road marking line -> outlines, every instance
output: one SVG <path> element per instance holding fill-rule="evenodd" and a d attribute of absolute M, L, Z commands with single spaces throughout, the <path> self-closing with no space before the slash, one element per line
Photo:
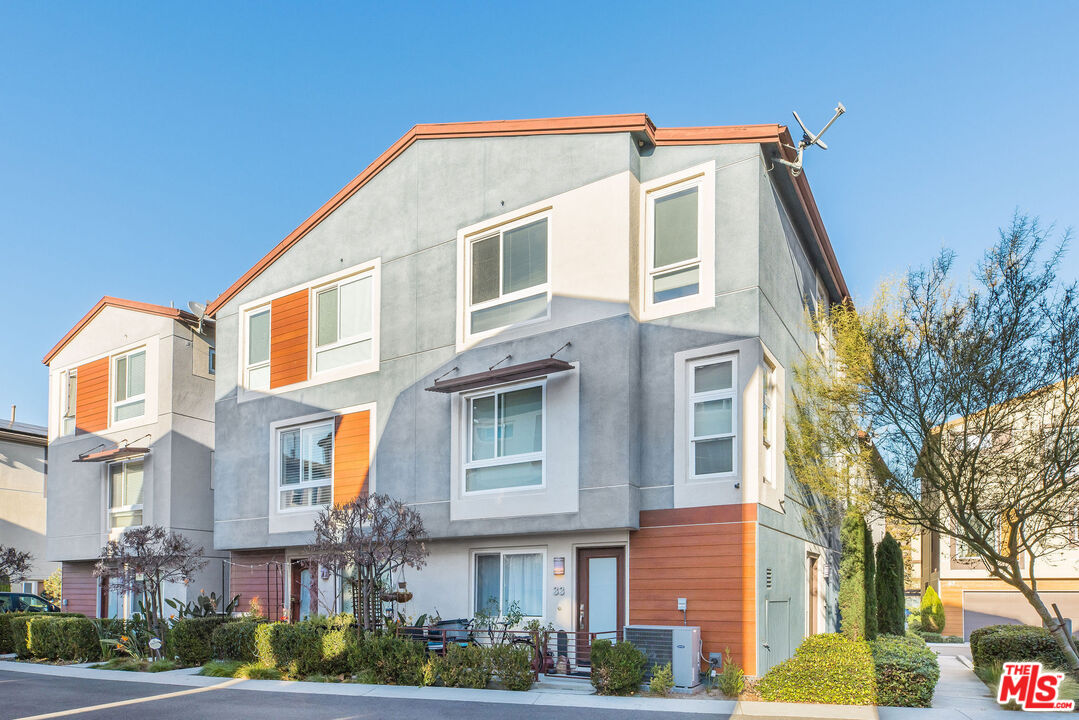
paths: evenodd
<path fill-rule="evenodd" d="M 66 710 L 15 719 L 18 720 L 43 720 L 114 708 L 199 693 L 225 688 L 243 682 L 244 678 L 236 678 L 215 685 L 126 700 Z"/>

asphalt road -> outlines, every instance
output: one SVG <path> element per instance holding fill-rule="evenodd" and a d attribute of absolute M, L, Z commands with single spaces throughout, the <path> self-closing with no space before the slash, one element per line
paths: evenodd
<path fill-rule="evenodd" d="M 272 720 L 279 718 L 314 720 L 390 719 L 395 720 L 471 719 L 558 720 L 704 720 L 712 716 L 697 714 L 570 708 L 508 704 L 341 696 L 217 689 L 191 692 L 196 689 L 181 686 L 54 677 L 0 670 L 0 718 L 7 720 L 59 712 L 64 717 L 156 720 L 214 718 L 226 720 Z M 85 708 L 135 699 L 129 704 L 94 710 Z M 165 694 L 177 694 L 171 697 L 152 699 Z"/>

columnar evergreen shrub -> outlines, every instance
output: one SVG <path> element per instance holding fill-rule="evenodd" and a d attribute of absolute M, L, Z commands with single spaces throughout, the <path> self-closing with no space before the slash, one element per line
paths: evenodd
<path fill-rule="evenodd" d="M 865 524 L 861 515 L 852 509 L 847 514 L 841 527 L 840 584 L 839 593 L 839 608 L 842 633 L 852 640 L 864 639 L 867 633 L 866 612 L 866 591 Z"/>
<path fill-rule="evenodd" d="M 185 618 L 176 621 L 170 631 L 170 642 L 172 650 L 183 666 L 201 666 L 213 658 L 212 636 L 215 629 L 224 624 L 237 621 L 228 616 L 199 617 Z"/>
<path fill-rule="evenodd" d="M 610 640 L 600 639 L 592 642 L 591 651 L 591 681 L 599 695 L 628 695 L 637 692 L 643 680 L 647 659 L 644 653 L 627 641 L 612 644 Z"/>
<path fill-rule="evenodd" d="M 925 589 L 921 600 L 920 611 L 922 630 L 929 632 L 942 633 L 945 627 L 945 614 L 941 599 L 931 585 L 927 585 Z"/>
<path fill-rule="evenodd" d="M 874 557 L 874 548 L 872 534 L 870 530 L 863 520 L 865 551 L 865 587 L 866 609 L 866 627 L 865 638 L 870 640 L 876 637 L 878 628 L 876 579 L 876 569 Z"/>
<path fill-rule="evenodd" d="M 806 638 L 791 658 L 770 669 L 758 683 L 757 690 L 765 701 L 862 705 L 875 704 L 876 698 L 874 666 L 869 643 L 859 638 L 852 639 L 843 634 L 817 634 Z M 857 544 L 864 549 L 864 534 L 858 526 Z"/>
<path fill-rule="evenodd" d="M 878 631 L 883 634 L 898 635 L 905 635 L 905 602 L 903 588 L 903 574 L 904 570 L 902 550 L 899 544 L 890 533 L 886 533 L 876 551 L 876 580 Z"/>
<path fill-rule="evenodd" d="M 930 707 L 935 687 L 940 675 L 939 666 L 936 654 L 919 638 L 903 637 L 891 635 L 881 635 L 870 643 L 874 662 L 877 693 L 876 704 L 880 706 L 915 707 Z"/>

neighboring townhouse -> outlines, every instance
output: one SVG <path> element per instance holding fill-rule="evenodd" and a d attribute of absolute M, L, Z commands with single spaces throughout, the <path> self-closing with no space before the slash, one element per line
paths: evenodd
<path fill-rule="evenodd" d="M 232 556 L 231 592 L 291 618 L 348 607 L 329 571 L 304 566 L 317 511 L 369 491 L 392 494 L 420 511 L 432 540 L 427 567 L 401 576 L 414 596 L 402 611 L 461 618 L 512 607 L 563 629 L 607 633 L 628 624 L 700 625 L 706 655 L 729 648 L 750 675 L 787 658 L 805 635 L 836 627 L 835 531 L 815 526 L 784 466 L 784 420 L 791 366 L 828 345 L 810 331 L 806 312 L 849 295 L 804 174 L 796 178 L 773 160 L 794 144 L 782 125 L 658 129 L 645 114 L 416 126 L 218 297 L 207 310 L 216 319 L 220 369 L 216 378 L 215 543 Z"/>
<path fill-rule="evenodd" d="M 11 590 L 38 594 L 43 588 L 43 582 L 58 565 L 46 560 L 47 446 L 47 428 L 16 421 L 14 406 L 10 421 L 0 423 L 0 545 L 30 552 L 33 556 L 33 563 L 29 573 L 21 582 L 11 583 Z"/>
<path fill-rule="evenodd" d="M 137 600 L 91 572 L 103 546 L 132 526 L 157 525 L 179 532 L 204 548 L 211 562 L 189 585 L 175 584 L 165 594 L 188 602 L 202 591 L 222 593 L 224 561 L 214 550 L 212 485 L 214 343 L 212 325 L 200 323 L 190 312 L 105 296 L 43 358 L 49 369 L 49 492 L 46 558 L 62 563 L 62 609 L 99 617 L 125 617 L 138 610 Z"/>

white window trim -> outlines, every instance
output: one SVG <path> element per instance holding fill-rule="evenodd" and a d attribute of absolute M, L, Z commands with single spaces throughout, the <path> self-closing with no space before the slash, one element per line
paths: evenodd
<path fill-rule="evenodd" d="M 147 400 L 147 387 L 150 381 L 149 367 L 150 363 L 150 355 L 145 345 L 116 353 L 110 357 L 109 404 L 109 426 L 125 424 L 145 418 L 148 409 Z M 144 353 L 144 388 L 141 394 L 128 397 L 121 401 L 115 401 L 115 395 L 116 389 L 115 385 L 117 365 L 120 359 L 128 358 L 140 352 Z M 116 410 L 139 402 L 143 402 L 143 414 L 120 420 L 116 419 Z"/>
<path fill-rule="evenodd" d="M 733 478 L 739 475 L 741 431 L 739 394 L 738 353 L 727 353 L 691 360 L 686 363 L 686 401 L 683 410 L 686 414 L 686 442 L 682 451 L 686 453 L 687 481 L 694 482 Z M 697 439 L 694 426 L 695 418 L 694 403 L 718 399 L 732 399 L 732 432 L 725 434 L 703 436 L 704 440 L 730 437 L 732 441 L 732 468 L 730 472 L 701 474 L 696 474 L 694 444 Z M 730 361 L 732 369 L 732 387 L 728 390 L 717 390 L 697 393 L 693 391 L 694 371 L 697 367 L 719 364 Z"/>
<path fill-rule="evenodd" d="M 319 382 L 351 376 L 378 369 L 378 346 L 377 342 L 378 326 L 378 293 L 379 279 L 374 266 L 364 270 L 312 286 L 309 290 L 308 301 L 309 314 L 308 359 L 308 372 L 309 380 Z M 338 296 L 338 340 L 334 343 L 321 347 L 317 347 L 318 312 L 317 301 L 318 294 L 361 278 L 371 278 L 371 328 L 369 332 L 343 339 L 340 336 L 340 292 Z M 316 358 L 318 352 L 329 350 L 371 339 L 372 359 L 359 362 L 320 372 L 317 371 Z"/>
<path fill-rule="evenodd" d="M 640 247 L 642 268 L 639 292 L 641 320 L 651 320 L 715 306 L 715 251 L 716 241 L 715 222 L 715 162 L 709 162 L 641 184 L 641 234 Z M 654 205 L 656 199 L 687 190 L 694 187 L 698 187 L 698 252 L 695 259 L 659 267 L 654 267 Z M 652 281 L 654 276 L 693 266 L 699 265 L 699 286 L 696 294 L 657 303 L 653 302 Z"/>
<path fill-rule="evenodd" d="M 549 569 L 547 563 L 547 547 L 493 547 L 491 548 L 475 548 L 470 551 L 469 566 L 469 612 L 474 615 L 476 604 L 476 556 L 499 553 L 500 557 L 499 600 L 500 607 L 499 612 L 501 617 L 504 611 L 502 591 L 504 568 L 503 555 L 528 555 L 537 554 L 541 555 L 542 609 L 542 615 L 523 615 L 523 619 L 542 619 L 547 617 L 547 600 L 549 585 Z"/>
<path fill-rule="evenodd" d="M 520 492 L 533 492 L 545 490 L 547 486 L 547 419 L 548 415 L 546 377 L 539 380 L 480 389 L 467 393 L 462 393 L 463 405 L 463 465 L 461 475 L 461 491 L 463 496 L 467 497 Z M 472 426 L 472 401 L 478 398 L 493 396 L 537 386 L 541 388 L 542 447 L 539 452 L 512 455 L 477 461 L 471 460 Z M 537 461 L 541 461 L 541 484 L 513 487 L 471 491 L 467 490 L 467 470 Z"/>
<path fill-rule="evenodd" d="M 276 450 L 273 456 L 273 460 L 275 467 L 275 486 L 273 502 L 276 512 L 280 514 L 291 514 L 299 512 L 319 511 L 328 506 L 320 504 L 282 508 L 280 494 L 286 490 L 300 490 L 308 488 L 330 487 L 330 501 L 329 505 L 333 505 L 333 493 L 335 466 L 336 442 L 336 429 L 335 416 L 309 422 L 297 423 L 278 427 L 273 430 Z M 281 485 L 281 439 L 284 432 L 295 430 L 300 430 L 329 424 L 333 446 L 330 453 L 330 475 L 328 480 L 322 481 L 302 481 L 297 484 L 286 486 Z"/>
<path fill-rule="evenodd" d="M 77 368 L 70 368 L 60 372 L 60 381 L 59 392 L 60 398 L 59 421 L 57 437 L 70 437 L 76 435 L 78 422 L 77 413 L 77 386 L 78 382 L 77 373 Z M 76 390 L 76 394 L 75 398 L 69 397 L 68 390 L 69 385 L 68 381 L 71 376 L 75 376 Z M 64 423 L 68 416 L 73 421 L 70 433 L 65 430 Z M 70 416 L 65 414 L 65 407 L 70 404 L 72 412 Z"/>
<path fill-rule="evenodd" d="M 552 250 L 554 233 L 553 206 L 548 202 L 520 209 L 458 231 L 459 249 L 459 296 L 462 300 L 459 304 L 461 308 L 459 340 L 459 346 L 476 343 L 501 333 L 510 328 L 524 327 L 551 320 L 552 286 Z M 545 219 L 547 223 L 547 279 L 545 283 L 509 293 L 474 305 L 471 300 L 472 274 L 472 247 L 474 243 L 498 234 L 501 238 L 505 232 Z M 547 307 L 545 315 L 476 333 L 471 332 L 471 313 L 542 293 L 547 295 Z M 503 256 L 502 249 L 504 241 L 500 238 L 499 273 L 501 294 L 501 263 Z"/>
<path fill-rule="evenodd" d="M 106 463 L 105 467 L 106 487 L 106 524 L 108 533 L 112 534 L 126 532 L 133 529 L 143 527 L 146 523 L 145 507 L 147 467 L 145 455 L 111 463 Z M 143 463 L 143 503 L 112 507 L 112 494 L 111 471 L 114 466 L 122 465 L 126 481 L 127 465 L 136 462 Z M 137 525 L 122 527 L 114 527 L 112 521 L 113 515 L 137 511 L 142 514 L 142 522 Z"/>
<path fill-rule="evenodd" d="M 381 257 L 376 258 L 314 279 L 250 301 L 239 306 L 237 312 L 240 322 L 240 330 L 237 334 L 237 355 L 242 361 L 237 363 L 237 402 L 244 402 L 268 395 L 275 395 L 315 386 L 338 380 L 378 371 L 380 354 L 381 278 Z M 314 376 L 311 351 L 313 342 L 310 335 L 314 317 L 310 295 L 308 310 L 308 379 L 280 387 L 261 390 L 250 390 L 247 381 L 247 315 L 265 306 L 269 307 L 273 300 L 301 291 L 323 286 L 365 272 L 370 272 L 374 280 L 372 290 L 373 326 L 372 360 L 366 363 L 338 368 Z M 271 344 L 273 319 L 271 311 Z"/>
<path fill-rule="evenodd" d="M 320 511 L 324 506 L 316 505 L 279 510 L 280 504 L 278 495 L 280 488 L 280 431 L 303 426 L 333 420 L 342 415 L 366 411 L 370 413 L 369 465 L 367 486 L 370 492 L 376 492 L 375 458 L 377 425 L 376 403 L 365 403 L 272 422 L 270 426 L 269 453 L 271 459 L 269 471 L 269 494 L 268 507 L 269 517 L 301 515 L 305 513 L 314 514 Z M 336 502 L 333 492 L 333 475 L 331 472 L 331 505 Z M 336 423 L 335 425 L 335 444 L 336 442 Z M 279 531 L 271 529 L 271 533 Z"/>
<path fill-rule="evenodd" d="M 268 345 L 272 339 L 272 315 L 270 303 L 264 303 L 247 310 L 242 313 L 241 341 L 243 362 L 241 366 L 242 378 L 242 387 L 250 390 L 250 377 L 251 371 L 270 367 L 269 348 L 267 358 L 264 362 L 249 363 L 249 352 L 250 322 L 252 317 L 265 311 L 268 315 L 270 325 L 268 329 Z M 252 392 L 269 392 L 269 386 L 264 389 L 253 389 Z"/>

